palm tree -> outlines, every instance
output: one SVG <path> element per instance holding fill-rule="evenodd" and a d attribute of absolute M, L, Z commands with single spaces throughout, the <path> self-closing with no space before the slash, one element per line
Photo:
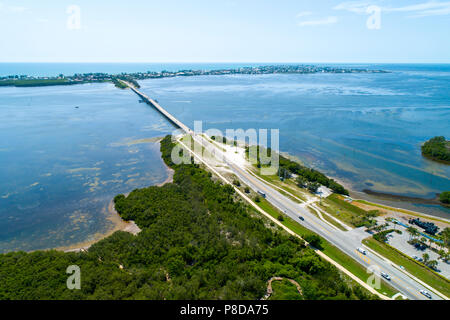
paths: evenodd
<path fill-rule="evenodd" d="M 432 260 L 428 262 L 427 265 L 429 267 L 433 269 L 435 269 L 437 267 L 438 263 L 436 260 Z"/>
<path fill-rule="evenodd" d="M 429 247 L 432 248 L 433 240 L 430 238 L 428 238 Z"/>
<path fill-rule="evenodd" d="M 412 236 L 413 238 L 414 232 L 414 228 L 410 226 L 410 227 L 407 228 L 406 231 L 409 235 L 409 240 L 411 240 Z"/>
<path fill-rule="evenodd" d="M 449 246 L 450 242 L 450 227 L 449 229 L 448 227 L 444 229 L 442 233 L 443 239 L 444 240 L 444 244 L 445 246 Z"/>
<path fill-rule="evenodd" d="M 424 264 L 427 265 L 428 262 L 430 258 L 429 254 L 425 253 L 422 255 L 422 256 Z"/>
<path fill-rule="evenodd" d="M 420 233 L 416 228 L 412 228 L 414 229 L 414 235 L 415 237 L 419 237 Z"/>
<path fill-rule="evenodd" d="M 420 240 L 424 245 L 426 243 L 427 239 L 428 238 L 423 237 L 422 236 Z"/>
<path fill-rule="evenodd" d="M 415 238 L 420 235 L 419 231 L 416 228 L 412 227 L 408 227 L 409 230 L 410 228 L 410 232 L 413 238 Z"/>

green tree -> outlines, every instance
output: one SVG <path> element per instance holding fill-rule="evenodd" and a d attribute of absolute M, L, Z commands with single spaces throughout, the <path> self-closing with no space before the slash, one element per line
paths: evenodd
<path fill-rule="evenodd" d="M 444 191 L 446 192 L 442 192 L 439 197 L 441 202 L 445 204 L 450 204 L 450 191 Z"/>
<path fill-rule="evenodd" d="M 321 239 L 318 235 L 314 234 L 309 234 L 305 236 L 304 235 L 304 240 L 311 244 L 314 247 L 320 249 L 322 248 L 321 243 Z"/>
<path fill-rule="evenodd" d="M 433 269 L 435 269 L 437 267 L 438 263 L 436 260 L 430 260 L 432 261 L 428 261 L 427 266 Z"/>
<path fill-rule="evenodd" d="M 307 185 L 308 190 L 313 193 L 317 192 L 318 189 L 320 185 L 316 182 L 309 182 Z"/>

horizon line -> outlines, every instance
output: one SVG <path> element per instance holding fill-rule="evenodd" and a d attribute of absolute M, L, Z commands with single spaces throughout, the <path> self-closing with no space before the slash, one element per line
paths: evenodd
<path fill-rule="evenodd" d="M 376 62 L 358 61 L 349 62 L 337 61 L 195 61 L 197 62 L 189 61 L 119 61 L 0 61 L 0 63 L 4 64 L 23 63 L 37 63 L 35 64 L 44 63 L 65 63 L 69 64 L 82 63 L 90 64 L 97 63 L 111 64 L 115 63 L 134 64 L 201 64 L 210 63 L 214 64 L 237 63 L 246 63 L 259 64 L 257 63 L 268 64 L 272 63 L 275 64 L 322 64 L 326 63 L 333 64 L 450 64 L 450 60 L 448 61 L 440 61 L 436 62 L 424 61 L 405 61 L 401 62 L 389 61 L 380 61 Z"/>

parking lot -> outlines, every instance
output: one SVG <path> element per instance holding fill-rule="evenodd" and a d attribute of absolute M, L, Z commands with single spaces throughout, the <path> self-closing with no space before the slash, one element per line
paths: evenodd
<path fill-rule="evenodd" d="M 395 229 L 400 230 L 403 234 L 399 234 L 395 232 L 390 233 L 388 237 L 388 244 L 394 247 L 405 254 L 411 257 L 416 256 L 420 258 L 426 253 L 430 256 L 430 260 L 436 260 L 438 263 L 437 268 L 439 271 L 438 273 L 450 279 L 450 264 L 443 261 L 439 259 L 439 255 L 430 249 L 428 248 L 420 250 L 407 242 L 410 240 L 410 236 L 405 227 L 399 225 L 395 225 Z M 394 224 L 390 223 L 387 229 L 394 229 Z M 436 244 L 432 245 L 439 249 Z"/>

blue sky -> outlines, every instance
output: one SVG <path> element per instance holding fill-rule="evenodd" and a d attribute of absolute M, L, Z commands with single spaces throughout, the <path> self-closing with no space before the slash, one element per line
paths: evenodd
<path fill-rule="evenodd" d="M 0 0 L 0 62 L 7 62 L 432 62 L 450 62 L 450 1 L 408 0 L 339 1 L 323 0 L 271 0 L 192 0 L 130 1 L 80 0 Z"/>

